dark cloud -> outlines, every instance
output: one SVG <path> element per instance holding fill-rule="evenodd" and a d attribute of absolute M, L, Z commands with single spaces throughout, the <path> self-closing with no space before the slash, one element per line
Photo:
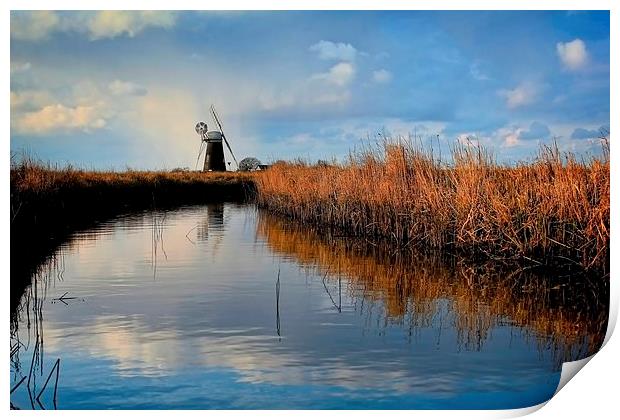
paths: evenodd
<path fill-rule="evenodd" d="M 592 129 L 592 130 L 587 129 L 583 128 L 576 128 L 571 135 L 571 139 L 585 139 L 598 138 L 601 134 L 603 127 L 602 127 L 597 130 Z"/>
<path fill-rule="evenodd" d="M 521 132 L 519 136 L 519 140 L 542 140 L 546 138 L 550 135 L 550 131 L 547 125 L 543 124 L 539 122 L 535 121 L 530 125 L 529 130 Z"/>

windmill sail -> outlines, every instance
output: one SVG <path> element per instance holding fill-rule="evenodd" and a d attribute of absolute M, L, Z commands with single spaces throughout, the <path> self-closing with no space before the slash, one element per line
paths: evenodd
<path fill-rule="evenodd" d="M 199 149 L 199 151 L 196 162 L 195 169 L 198 167 L 199 159 L 200 161 L 200 156 L 202 155 L 204 146 L 204 142 L 202 140 Z"/>
<path fill-rule="evenodd" d="M 213 105 L 210 107 L 211 113 L 215 122 L 218 126 L 220 131 L 222 134 L 222 138 L 224 141 L 234 160 L 236 165 L 238 166 L 238 163 L 233 151 L 224 133 L 224 131 L 221 122 Z"/>

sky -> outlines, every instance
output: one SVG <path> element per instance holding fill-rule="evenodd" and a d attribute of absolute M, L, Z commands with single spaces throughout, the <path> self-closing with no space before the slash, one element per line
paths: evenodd
<path fill-rule="evenodd" d="M 237 159 L 254 156 L 266 163 L 279 159 L 346 159 L 350 152 L 386 137 L 412 137 L 445 151 L 457 141 L 484 145 L 502 162 L 508 163 L 531 159 L 543 144 L 557 143 L 562 150 L 586 157 L 600 153 L 599 134 L 610 125 L 610 12 L 489 11 L 453 12 L 411 11 L 215 12 L 85 11 L 81 12 L 11 11 L 11 152 L 25 153 L 47 161 L 96 169 L 150 169 L 195 168 L 200 142 L 193 126 L 202 119 L 213 129 L 208 109 L 214 103 Z"/>

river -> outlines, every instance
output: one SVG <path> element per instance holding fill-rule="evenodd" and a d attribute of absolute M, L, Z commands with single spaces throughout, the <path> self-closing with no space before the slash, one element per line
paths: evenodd
<path fill-rule="evenodd" d="M 379 244 L 335 236 L 325 231 L 299 226 L 267 214 L 250 205 L 223 203 L 125 215 L 99 224 L 94 229 L 76 233 L 38 270 L 11 319 L 11 404 L 21 409 L 157 409 L 258 408 L 262 409 L 517 408 L 541 403 L 552 396 L 559 381 L 562 362 L 587 356 L 599 349 L 605 333 L 608 307 L 607 285 L 592 285 L 592 280 L 499 267 L 495 264 L 472 265 L 453 257 L 392 252 Z"/>

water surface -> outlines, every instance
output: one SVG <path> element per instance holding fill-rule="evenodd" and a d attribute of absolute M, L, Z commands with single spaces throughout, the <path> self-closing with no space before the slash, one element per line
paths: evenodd
<path fill-rule="evenodd" d="M 607 318 L 606 287 L 588 280 L 501 269 L 494 265 L 472 266 L 454 259 L 394 253 L 379 246 L 300 227 L 262 213 L 250 205 L 212 204 L 162 212 L 149 212 L 116 218 L 86 232 L 77 233 L 38 274 L 12 317 L 11 340 L 11 403 L 18 408 L 100 409 L 227 408 L 514 408 L 534 405 L 549 399 L 557 387 L 562 362 L 587 356 L 598 349 L 604 336 Z"/>

